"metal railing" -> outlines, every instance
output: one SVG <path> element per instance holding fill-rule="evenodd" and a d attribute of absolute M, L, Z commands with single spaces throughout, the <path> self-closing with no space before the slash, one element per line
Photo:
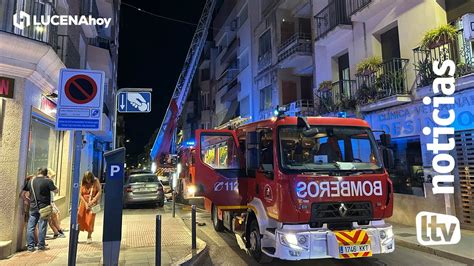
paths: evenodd
<path fill-rule="evenodd" d="M 238 75 L 239 71 L 238 66 L 236 69 L 235 66 L 231 66 L 225 70 L 217 82 L 217 86 L 218 90 L 222 89 L 222 88 L 236 79 Z"/>
<path fill-rule="evenodd" d="M 315 16 L 316 28 L 316 40 L 317 40 L 323 37 L 339 25 L 351 25 L 350 15 L 350 11 L 346 6 L 346 0 L 335 0 L 331 2 L 324 8 Z"/>
<path fill-rule="evenodd" d="M 340 80 L 332 83 L 331 88 L 320 90 L 317 95 L 319 99 L 319 112 L 322 114 L 341 111 L 347 111 L 354 110 L 356 106 L 356 90 L 357 86 L 356 80 Z"/>
<path fill-rule="evenodd" d="M 371 73 L 357 75 L 357 80 L 358 88 L 356 97 L 359 104 L 368 104 L 373 102 L 376 100 L 398 95 L 407 95 L 409 92 L 407 81 L 407 66 L 409 59 L 393 58 L 383 62 L 377 70 Z"/>
<path fill-rule="evenodd" d="M 81 3 L 81 15 L 89 16 L 90 15 L 95 18 L 97 18 L 99 17 L 99 13 L 98 8 L 96 2 L 96 0 L 82 0 Z"/>
<path fill-rule="evenodd" d="M 97 47 L 104 49 L 110 50 L 110 40 L 106 38 L 99 36 L 98 36 L 94 38 L 89 38 L 88 41 L 89 44 L 94 46 Z"/>
<path fill-rule="evenodd" d="M 287 111 L 286 113 L 292 116 L 308 116 L 315 115 L 316 108 L 313 100 L 302 99 L 290 103 L 285 105 Z"/>
<path fill-rule="evenodd" d="M 432 69 L 432 65 L 434 61 L 440 61 L 441 63 L 447 60 L 453 60 L 456 64 L 456 76 L 458 77 L 466 75 L 474 72 L 474 62 L 472 42 L 468 41 L 464 39 L 462 29 L 458 31 L 458 36 L 452 41 L 439 44 L 430 48 L 426 48 L 418 47 L 413 49 L 414 57 L 414 67 L 416 75 L 416 83 L 417 87 L 422 87 L 431 85 L 436 76 Z"/>
<path fill-rule="evenodd" d="M 349 14 L 352 15 L 363 9 L 369 5 L 372 1 L 373 0 L 346 0 L 346 4 L 348 11 Z"/>
<path fill-rule="evenodd" d="M 278 61 L 280 62 L 292 55 L 296 53 L 302 53 L 308 55 L 312 55 L 312 49 L 311 34 L 307 33 L 296 33 L 292 35 L 292 36 L 282 43 L 278 50 Z"/>
<path fill-rule="evenodd" d="M 58 48 L 57 53 L 60 58 L 63 62 L 68 68 L 80 68 L 80 55 L 78 51 L 74 45 L 71 39 L 68 35 L 58 35 Z"/>
<path fill-rule="evenodd" d="M 13 9 L 8 8 L 9 1 L 0 4 L 0 11 L 3 7 L 6 11 L 4 17 L 0 17 L 0 30 L 31 39 L 49 44 L 56 52 L 58 44 L 58 27 L 52 24 L 44 25 L 33 25 L 33 21 L 31 21 L 34 16 L 39 20 L 41 16 L 52 16 L 57 14 L 54 7 L 50 2 L 24 1 L 14 1 L 15 3 Z M 30 25 L 27 26 L 24 19 L 22 24 L 25 28 L 21 29 L 12 25 L 13 21 L 12 19 L 14 14 L 18 14 L 22 11 L 30 15 Z"/>
<path fill-rule="evenodd" d="M 269 51 L 264 54 L 258 57 L 258 71 L 261 71 L 270 66 L 272 61 L 272 55 L 271 51 Z"/>

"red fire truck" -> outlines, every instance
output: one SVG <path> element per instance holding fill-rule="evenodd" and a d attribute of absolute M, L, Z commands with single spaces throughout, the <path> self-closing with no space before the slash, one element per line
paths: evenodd
<path fill-rule="evenodd" d="M 390 141 L 390 135 L 382 134 L 378 144 L 367 122 L 359 119 L 318 117 L 278 117 L 245 125 L 233 130 L 197 130 L 193 164 L 193 174 L 189 180 L 195 187 L 188 186 L 186 190 L 206 198 L 215 230 L 220 231 L 227 229 L 239 234 L 243 239 L 250 253 L 257 261 L 262 262 L 277 258 L 291 260 L 330 258 L 343 259 L 365 257 L 394 251 L 394 237 L 391 225 L 385 223 L 383 219 L 392 216 L 393 200 L 393 186 L 386 169 L 393 156 L 387 148 Z"/>

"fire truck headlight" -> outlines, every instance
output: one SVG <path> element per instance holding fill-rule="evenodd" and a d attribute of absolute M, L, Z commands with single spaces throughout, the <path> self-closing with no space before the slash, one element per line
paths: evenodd
<path fill-rule="evenodd" d="M 309 244 L 308 238 L 309 236 L 303 234 L 299 234 L 297 235 L 293 233 L 279 233 L 280 243 L 285 246 L 289 247 L 296 250 L 307 249 L 308 247 L 308 242 Z"/>
<path fill-rule="evenodd" d="M 387 232 L 386 234 L 385 230 L 380 230 L 380 236 L 381 240 L 384 240 L 387 236 Z"/>
<path fill-rule="evenodd" d="M 194 195 L 196 191 L 196 187 L 193 185 L 189 186 L 187 189 L 187 193 L 191 195 Z"/>

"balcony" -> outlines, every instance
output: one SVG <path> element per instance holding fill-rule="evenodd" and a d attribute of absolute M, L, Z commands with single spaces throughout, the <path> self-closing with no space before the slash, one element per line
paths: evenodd
<path fill-rule="evenodd" d="M 369 5 L 372 1 L 373 0 L 346 0 L 346 4 L 348 11 L 348 12 L 351 16 L 360 11 Z"/>
<path fill-rule="evenodd" d="M 81 15 L 87 16 L 91 16 L 95 18 L 99 18 L 99 11 L 96 2 L 96 0 L 82 0 L 81 3 Z M 97 37 L 98 33 L 98 26 L 90 25 L 80 25 L 83 29 L 84 33 L 87 38 L 93 38 Z"/>
<path fill-rule="evenodd" d="M 312 12 L 311 7 L 310 0 L 284 0 L 280 2 L 279 7 L 280 8 L 285 9 L 290 11 L 292 16 L 294 17 L 301 18 L 311 18 L 311 14 Z"/>
<path fill-rule="evenodd" d="M 90 45 L 104 49 L 111 51 L 110 50 L 110 40 L 106 38 L 100 36 L 96 36 L 98 37 L 88 39 L 89 45 Z"/>
<path fill-rule="evenodd" d="M 272 60 L 272 55 L 271 51 L 269 51 L 258 57 L 258 70 L 259 72 L 264 70 L 268 67 L 271 66 Z"/>
<path fill-rule="evenodd" d="M 30 15 L 31 17 L 35 16 L 39 18 L 41 16 L 50 16 L 57 15 L 53 5 L 49 2 L 42 3 L 35 1 L 27 1 L 22 3 L 21 8 L 19 3 L 12 9 L 8 8 L 9 1 L 0 2 L 0 10 L 6 10 L 6 15 L 0 18 L 0 31 L 8 32 L 34 40 L 49 44 L 54 51 L 57 51 L 58 41 L 58 27 L 51 24 L 38 26 L 36 25 L 24 25 L 24 30 L 13 26 L 12 21 L 13 14 L 23 11 Z"/>
<path fill-rule="evenodd" d="M 236 84 L 237 80 L 237 77 L 239 73 L 239 70 L 237 65 L 231 65 L 225 70 L 219 78 L 217 82 L 217 86 L 218 90 L 220 90 L 226 86 L 229 85 L 229 87 L 233 86 L 234 84 L 233 85 L 234 81 Z"/>
<path fill-rule="evenodd" d="M 78 51 L 74 45 L 71 39 L 68 35 L 58 35 L 58 48 L 57 53 L 60 58 L 68 68 L 80 68 L 80 55 Z"/>
<path fill-rule="evenodd" d="M 278 50 L 278 62 L 282 68 L 299 68 L 301 67 L 306 68 L 312 65 L 312 49 L 311 34 L 303 33 L 296 33 L 288 39 L 282 43 Z"/>
<path fill-rule="evenodd" d="M 410 92 L 407 82 L 407 66 L 409 59 L 393 58 L 382 63 L 382 64 L 377 71 L 367 74 L 363 74 L 357 75 L 358 90 L 356 95 L 358 104 L 361 105 L 361 111 L 370 111 L 393 106 L 411 101 Z"/>
<path fill-rule="evenodd" d="M 464 39 L 462 29 L 458 31 L 458 37 L 453 41 L 438 45 L 439 46 L 428 48 L 422 48 L 420 47 L 413 49 L 416 78 L 416 84 L 418 88 L 429 86 L 433 83 L 433 80 L 437 77 L 432 70 L 432 65 L 434 61 L 440 61 L 441 63 L 447 60 L 451 60 L 455 62 L 456 66 L 456 77 L 461 77 L 469 74 L 474 73 L 474 61 L 472 44 Z"/>
<path fill-rule="evenodd" d="M 303 100 L 298 100 L 285 105 L 286 109 L 286 113 L 291 116 L 312 116 L 316 115 L 316 109 L 313 100 L 309 100 L 301 99 Z"/>
<path fill-rule="evenodd" d="M 346 0 L 335 0 L 321 10 L 315 17 L 316 27 L 316 41 L 324 37 L 338 26 L 351 25 L 350 15 L 349 11 L 346 7 Z"/>
<path fill-rule="evenodd" d="M 317 95 L 319 99 L 319 113 L 324 114 L 342 111 L 351 111 L 355 110 L 356 104 L 356 80 L 338 80 L 340 81 L 333 82 L 331 87 L 323 90 L 320 90 Z"/>

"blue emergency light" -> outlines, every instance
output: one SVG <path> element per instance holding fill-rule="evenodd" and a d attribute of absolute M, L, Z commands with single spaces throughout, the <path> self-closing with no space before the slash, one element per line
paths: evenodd
<path fill-rule="evenodd" d="M 187 141 L 183 144 L 187 147 L 191 147 L 195 146 L 195 141 L 193 140 L 189 140 Z"/>
<path fill-rule="evenodd" d="M 347 118 L 347 113 L 345 112 L 338 112 L 337 117 L 342 118 Z"/>

